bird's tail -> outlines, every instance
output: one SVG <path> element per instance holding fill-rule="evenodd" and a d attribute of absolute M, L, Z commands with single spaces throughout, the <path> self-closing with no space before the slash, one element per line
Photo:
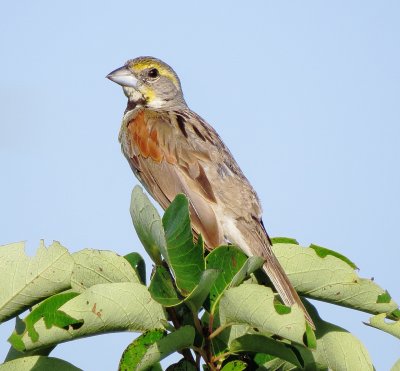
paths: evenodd
<path fill-rule="evenodd" d="M 298 304 L 303 311 L 306 319 L 313 329 L 315 329 L 315 326 L 308 312 L 304 306 L 298 294 L 291 283 L 288 277 L 284 271 L 281 265 L 273 253 L 270 246 L 266 247 L 269 253 L 263 268 L 283 301 L 285 305 L 291 306 L 296 303 Z"/>
<path fill-rule="evenodd" d="M 312 319 L 301 300 L 296 290 L 295 290 L 288 277 L 272 250 L 272 243 L 261 219 L 257 224 L 256 233 L 262 246 L 261 256 L 266 260 L 263 267 L 270 280 L 283 301 L 285 305 L 291 306 L 296 303 L 303 311 L 307 321 L 314 330 L 315 326 Z"/>

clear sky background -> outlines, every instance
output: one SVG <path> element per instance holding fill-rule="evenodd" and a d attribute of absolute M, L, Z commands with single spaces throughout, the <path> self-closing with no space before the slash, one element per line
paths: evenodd
<path fill-rule="evenodd" d="M 26 239 L 28 252 L 32 255 L 42 237 L 48 243 L 57 239 L 73 252 L 83 248 L 109 249 L 125 254 L 134 250 L 145 254 L 134 232 L 128 210 L 131 190 L 137 182 L 120 151 L 117 137 L 126 100 L 118 86 L 105 79 L 105 75 L 132 57 L 151 54 L 168 62 L 179 73 L 188 105 L 216 128 L 259 194 L 264 208 L 264 222 L 271 236 L 288 236 L 296 238 L 303 244 L 315 243 L 341 252 L 357 263 L 362 277 L 372 277 L 399 301 L 400 157 L 400 4 L 395 1 L 253 1 L 243 2 L 221 1 L 184 2 L 92 1 L 21 1 L 2 1 L 0 8 L 0 203 L 1 209 L 0 244 Z M 365 343 L 378 370 L 388 370 L 400 356 L 400 343 L 390 336 L 361 324 L 369 318 L 367 314 L 316 302 L 322 317 L 351 331 Z M 120 355 L 136 334 L 125 333 L 100 336 L 59 345 L 52 354 L 87 370 L 116 370 Z M 0 327 L 0 359 L 4 358 L 9 346 L 5 341 L 14 325 L 10 322 Z"/>

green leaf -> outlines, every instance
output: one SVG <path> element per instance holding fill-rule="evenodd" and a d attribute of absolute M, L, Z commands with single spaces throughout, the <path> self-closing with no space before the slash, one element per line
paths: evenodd
<path fill-rule="evenodd" d="M 318 364 L 321 369 L 342 370 L 373 370 L 372 362 L 367 350 L 363 344 L 353 335 L 344 329 L 323 320 L 319 317 L 315 308 L 309 303 L 305 301 L 305 306 L 312 317 L 316 326 L 315 334 L 317 343 L 316 349 L 311 351 L 303 347 L 296 346 L 305 363 L 305 369 L 312 369 Z"/>
<path fill-rule="evenodd" d="M 247 325 L 258 330 L 262 333 L 278 335 L 282 337 L 303 345 L 303 337 L 306 331 L 305 319 L 302 311 L 298 305 L 293 305 L 289 314 L 278 314 L 274 305 L 274 300 L 275 296 L 270 288 L 258 285 L 246 284 L 226 290 L 221 299 L 219 307 L 220 321 L 222 326 L 228 326 L 234 324 Z"/>
<path fill-rule="evenodd" d="M 254 356 L 253 360 L 260 366 L 269 361 L 276 358 L 277 357 L 272 356 L 268 354 L 260 353 L 256 353 Z"/>
<path fill-rule="evenodd" d="M 4 361 L 5 362 L 24 357 L 31 356 L 49 356 L 49 355 L 55 347 L 55 346 L 40 349 L 28 352 L 22 352 L 16 349 L 12 346 L 11 345 Z M 18 315 L 16 318 L 15 316 L 15 332 L 19 334 L 24 332 L 26 327 L 25 322 L 20 319 Z"/>
<path fill-rule="evenodd" d="M 260 362 L 256 362 L 260 367 L 256 370 L 258 371 L 262 371 L 266 370 L 271 371 L 286 371 L 299 370 L 299 368 L 293 365 L 292 364 L 281 359 L 263 354 L 262 354 L 255 355 L 260 359 L 256 359 Z M 328 371 L 326 370 L 328 369 L 319 367 L 319 365 L 314 365 L 309 368 L 309 370 L 315 371 L 319 370 L 324 371 Z M 262 357 L 268 357 L 270 358 L 265 358 L 265 362 L 262 362 Z"/>
<path fill-rule="evenodd" d="M 275 301 L 274 304 L 275 310 L 280 314 L 287 314 L 291 312 L 291 307 L 283 304 L 278 301 Z"/>
<path fill-rule="evenodd" d="M 212 251 L 206 258 L 206 267 L 209 268 L 219 269 L 221 273 L 211 288 L 209 301 L 206 306 L 211 313 L 214 313 L 221 297 L 223 293 L 227 288 L 237 286 L 250 274 L 262 266 L 264 260 L 259 257 L 252 257 L 248 258 L 240 249 L 234 246 L 220 246 Z"/>
<path fill-rule="evenodd" d="M 385 317 L 387 316 L 383 313 L 374 316 L 370 318 L 369 323 L 364 323 L 372 327 L 379 329 L 392 335 L 400 339 L 400 320 L 395 321 L 387 320 Z"/>
<path fill-rule="evenodd" d="M 272 248 L 296 290 L 301 294 L 316 299 L 374 314 L 385 313 L 390 313 L 396 310 L 398 306 L 389 296 L 386 291 L 381 288 L 373 281 L 369 279 L 360 278 L 349 263 L 344 259 L 339 257 L 330 250 L 322 248 L 306 248 L 293 244 L 275 244 Z M 316 253 L 318 252 L 325 257 L 321 257 Z"/>
<path fill-rule="evenodd" d="M 0 365 L 0 371 L 14 371 L 19 370 L 42 371 L 50 371 L 54 370 L 61 371 L 81 371 L 81 369 L 74 366 L 66 361 L 56 358 L 52 357 L 38 356 L 30 356 L 13 360 Z"/>
<path fill-rule="evenodd" d="M 258 334 L 254 329 L 247 325 L 233 325 L 228 327 L 220 334 L 216 337 L 212 338 L 212 348 L 215 354 L 216 355 L 220 355 L 229 351 L 229 347 L 232 341 L 244 335 L 249 334 Z M 217 317 L 214 321 L 214 330 L 219 322 Z"/>
<path fill-rule="evenodd" d="M 184 299 L 175 288 L 173 280 L 169 271 L 163 266 L 156 266 L 152 277 L 150 282 L 149 291 L 153 299 L 159 303 L 167 307 L 179 305 Z"/>
<path fill-rule="evenodd" d="M 257 365 L 261 366 L 270 361 L 273 360 L 278 359 L 274 356 L 272 356 L 268 354 L 260 353 L 256 353 L 254 356 L 253 360 L 255 361 Z M 280 360 L 283 362 L 285 361 Z"/>
<path fill-rule="evenodd" d="M 252 326 L 252 323 L 247 323 L 243 320 L 243 324 L 237 325 L 232 325 L 226 328 L 219 334 L 211 339 L 213 352 L 217 356 L 228 352 L 229 354 L 231 344 L 237 339 L 245 335 L 258 335 L 262 334 L 268 336 L 273 334 L 266 331 L 260 333 L 259 328 Z M 218 311 L 213 318 L 213 329 L 222 328 L 221 323 Z M 209 315 L 206 311 L 202 318 L 203 326 L 209 327 Z M 254 286 L 249 284 L 248 287 Z M 276 310 L 276 307 L 274 302 L 274 306 Z"/>
<path fill-rule="evenodd" d="M 53 351 L 56 346 L 54 346 L 28 352 L 21 352 L 17 350 L 12 346 L 10 346 L 9 350 L 5 359 L 4 362 L 10 361 L 12 360 L 30 356 L 49 356 L 49 354 Z"/>
<path fill-rule="evenodd" d="M 388 314 L 388 318 L 394 319 L 395 320 L 399 320 L 400 318 L 400 309 L 396 308 L 398 309 L 396 309 Z"/>
<path fill-rule="evenodd" d="M 137 274 L 142 284 L 146 284 L 146 266 L 144 260 L 140 254 L 136 252 L 132 252 L 124 256 L 124 257 L 130 264 Z"/>
<path fill-rule="evenodd" d="M 247 369 L 247 364 L 244 362 L 239 360 L 235 360 L 229 362 L 224 365 L 221 371 L 242 371 Z"/>
<path fill-rule="evenodd" d="M 317 345 L 317 341 L 315 333 L 308 322 L 306 322 L 306 328 L 305 341 L 305 345 L 310 349 L 316 349 Z"/>
<path fill-rule="evenodd" d="M 235 275 L 233 278 L 229 287 L 235 287 L 239 285 L 249 276 L 256 271 L 262 267 L 265 261 L 263 258 L 256 256 L 252 256 L 247 259 L 245 263 L 242 267 Z"/>
<path fill-rule="evenodd" d="M 310 244 L 309 248 L 313 249 L 319 257 L 324 258 L 330 255 L 335 257 L 343 261 L 349 265 L 352 269 L 357 269 L 357 266 L 349 259 L 345 256 L 337 252 L 314 244 Z"/>
<path fill-rule="evenodd" d="M 142 357 L 140 361 L 134 369 L 137 371 L 144 370 L 175 352 L 183 349 L 191 347 L 193 343 L 195 335 L 195 331 L 193 327 L 189 326 L 183 326 L 174 332 L 170 333 L 163 338 L 157 341 L 148 347 L 146 353 Z"/>
<path fill-rule="evenodd" d="M 176 306 L 185 303 L 188 305 L 192 312 L 196 312 L 202 305 L 205 299 L 209 294 L 211 286 L 219 274 L 219 271 L 212 269 L 203 271 L 198 284 L 190 294 L 186 298 L 181 296 L 175 288 L 173 280 L 168 270 L 162 266 L 157 266 L 151 280 L 149 290 L 154 300 L 167 307 Z"/>
<path fill-rule="evenodd" d="M 78 319 L 84 323 L 78 329 L 70 325 L 66 330 L 54 326 L 47 329 L 42 319 L 35 323 L 35 329 L 39 336 L 38 341 L 33 342 L 26 332 L 19 336 L 19 342 L 23 344 L 24 349 L 29 350 L 46 347 L 63 342 L 86 336 L 97 335 L 103 333 L 121 331 L 130 331 L 143 332 L 155 329 L 162 329 L 167 319 L 162 306 L 152 299 L 146 287 L 142 284 L 126 282 L 128 283 L 114 283 L 94 285 L 79 295 L 67 302 L 58 309 L 66 315 Z"/>
<path fill-rule="evenodd" d="M 25 253 L 25 246 L 24 242 L 16 243 L 0 246 L 0 280 L 1 284 L 0 297 L 0 323 L 22 312 L 27 308 L 45 298 L 54 294 L 70 288 L 70 282 L 73 265 L 73 260 L 67 250 L 59 242 L 55 242 L 46 249 L 43 241 L 41 241 L 35 257 L 28 257 Z"/>
<path fill-rule="evenodd" d="M 119 371 L 123 371 L 134 370 L 148 350 L 149 346 L 153 344 L 157 341 L 165 337 L 165 332 L 161 329 L 148 331 L 141 335 L 132 342 L 125 350 L 122 355 L 119 365 Z"/>
<path fill-rule="evenodd" d="M 74 290 L 78 292 L 82 292 L 86 289 L 96 284 L 122 282 L 134 282 L 139 283 L 140 281 L 136 272 L 125 258 L 111 251 L 90 249 L 84 249 L 72 254 L 74 261 L 74 266 L 71 278 L 71 285 Z"/>
<path fill-rule="evenodd" d="M 171 365 L 165 370 L 168 371 L 197 371 L 197 369 L 195 365 L 194 365 L 190 362 L 184 359 L 181 359 L 179 362 Z"/>
<path fill-rule="evenodd" d="M 194 244 L 192 230 L 190 222 L 188 199 L 182 194 L 178 194 L 171 204 L 166 210 L 162 220 L 164 228 L 167 245 L 167 251 L 162 253 L 175 277 L 177 288 L 183 296 L 189 295 L 199 283 L 201 275 L 205 268 L 205 264 L 203 256 L 203 245 L 201 237 L 198 244 Z"/>
<path fill-rule="evenodd" d="M 391 298 L 390 294 L 386 291 L 385 292 L 379 295 L 378 294 L 377 301 L 375 302 L 380 303 L 390 303 L 391 299 Z"/>
<path fill-rule="evenodd" d="M 263 353 L 278 357 L 289 362 L 297 367 L 302 368 L 304 364 L 302 359 L 297 357 L 297 352 L 294 348 L 287 344 L 278 341 L 266 336 L 260 335 L 244 335 L 232 341 L 229 347 L 229 350 L 234 353 L 245 352 L 259 353 Z"/>
<path fill-rule="evenodd" d="M 161 251 L 166 249 L 166 244 L 164 232 L 162 226 L 161 219 L 156 209 L 145 194 L 140 186 L 135 186 L 132 192 L 130 210 L 132 221 L 139 238 L 150 257 L 157 265 L 162 263 L 160 252 Z"/>
<path fill-rule="evenodd" d="M 297 240 L 292 238 L 286 237 L 272 237 L 271 240 L 272 244 L 285 243 L 290 244 L 294 244 L 298 245 L 299 244 Z"/>
<path fill-rule="evenodd" d="M 153 364 L 148 370 L 145 371 L 163 371 L 163 369 L 160 364 L 161 363 L 157 363 Z"/>
<path fill-rule="evenodd" d="M 14 331 L 8 340 L 12 344 L 14 348 L 20 351 L 25 351 L 25 346 L 21 340 L 24 335 L 28 335 L 31 342 L 36 343 L 39 339 L 39 335 L 35 328 L 35 324 L 40 320 L 43 320 L 47 329 L 51 329 L 52 325 L 62 329 L 70 326 L 78 328 L 83 324 L 83 321 L 72 317 L 59 310 L 61 306 L 78 295 L 78 293 L 71 292 L 69 293 L 62 293 L 51 297 L 45 300 L 41 303 L 31 312 L 28 315 L 23 321 L 25 326 L 24 330 L 18 333 Z"/>
<path fill-rule="evenodd" d="M 193 313 L 197 312 L 203 304 L 206 298 L 210 294 L 210 289 L 220 273 L 220 271 L 215 269 L 208 269 L 203 271 L 201 275 L 199 283 L 186 299 L 184 301 L 189 307 Z"/>

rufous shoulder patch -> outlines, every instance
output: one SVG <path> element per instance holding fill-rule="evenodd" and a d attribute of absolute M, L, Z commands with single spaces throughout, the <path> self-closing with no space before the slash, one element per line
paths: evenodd
<path fill-rule="evenodd" d="M 159 145 L 157 128 L 153 127 L 151 129 L 147 123 L 144 110 L 136 115 L 128 125 L 128 129 L 129 135 L 133 145 L 135 146 L 140 155 L 146 158 L 150 157 L 156 162 L 160 163 L 163 159 L 163 153 Z"/>

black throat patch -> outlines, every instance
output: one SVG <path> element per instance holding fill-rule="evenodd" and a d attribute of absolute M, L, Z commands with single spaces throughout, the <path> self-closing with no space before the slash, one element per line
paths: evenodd
<path fill-rule="evenodd" d="M 145 106 L 146 101 L 143 99 L 139 99 L 141 100 L 135 101 L 128 100 L 127 106 L 125 110 L 125 114 L 130 111 L 134 110 L 138 105 L 143 106 Z"/>

